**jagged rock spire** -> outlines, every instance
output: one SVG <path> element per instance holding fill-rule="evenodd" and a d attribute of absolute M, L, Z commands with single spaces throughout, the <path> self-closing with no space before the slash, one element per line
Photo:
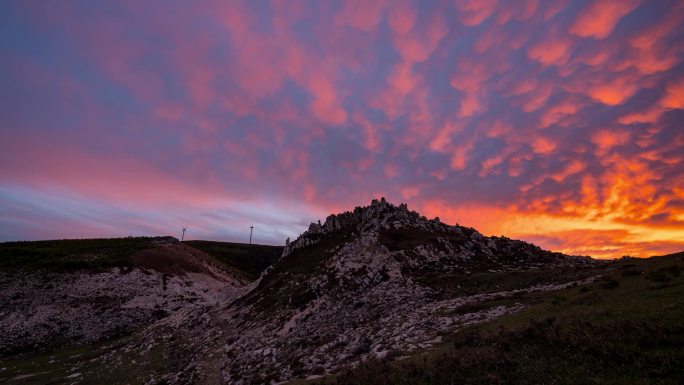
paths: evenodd
<path fill-rule="evenodd" d="M 312 222 L 307 230 L 292 242 L 287 243 L 282 255 L 283 257 L 288 255 L 295 250 L 316 243 L 317 239 L 313 236 L 317 234 L 324 235 L 352 226 L 358 226 L 366 224 L 376 224 L 381 222 L 392 216 L 398 218 L 420 217 L 416 212 L 409 212 L 407 203 L 402 203 L 397 206 L 390 203 L 382 196 L 379 200 L 374 198 L 368 206 L 356 207 L 354 210 L 328 216 L 322 225 L 320 220 L 316 222 Z"/>

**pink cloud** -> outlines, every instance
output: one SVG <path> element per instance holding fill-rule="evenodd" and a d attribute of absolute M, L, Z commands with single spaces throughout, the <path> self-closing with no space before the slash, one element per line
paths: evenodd
<path fill-rule="evenodd" d="M 372 151 L 376 151 L 380 149 L 381 142 L 380 141 L 380 136 L 377 129 L 371 122 L 366 119 L 364 115 L 356 111 L 353 115 L 352 120 L 361 127 L 365 137 L 364 146 L 367 150 Z"/>
<path fill-rule="evenodd" d="M 563 65 L 570 59 L 572 44 L 571 40 L 564 37 L 557 37 L 555 38 L 547 38 L 529 47 L 527 51 L 527 56 L 531 59 L 535 60 L 545 66 L 556 65 L 558 66 Z"/>
<path fill-rule="evenodd" d="M 386 2 L 382 0 L 352 0 L 344 2 L 342 8 L 335 17 L 335 20 L 339 23 L 345 24 L 358 29 L 366 31 L 373 30 L 380 22 L 386 9 Z"/>
<path fill-rule="evenodd" d="M 595 0 L 581 12 L 569 29 L 569 32 L 582 37 L 591 37 L 601 39 L 610 35 L 621 18 L 633 11 L 639 4 L 640 0 Z"/>
<path fill-rule="evenodd" d="M 684 79 L 681 79 L 668 83 L 665 90 L 665 93 L 660 101 L 660 105 L 665 108 L 672 109 L 684 109 Z"/>
<path fill-rule="evenodd" d="M 547 243 L 564 250 L 594 250 L 593 235 L 577 229 L 603 226 L 622 229 L 611 236 L 610 255 L 621 247 L 645 250 L 653 244 L 644 234 L 657 234 L 665 244 L 679 235 L 671 228 L 682 225 L 684 186 L 680 173 L 684 140 L 676 121 L 684 107 L 681 33 L 682 3 L 639 2 L 614 2 L 588 2 L 586 7 L 569 6 L 567 1 L 526 1 L 390 2 L 219 2 L 197 7 L 170 5 L 167 13 L 141 3 L 113 4 L 118 14 L 96 7 L 22 5 L 20 36 L 50 37 L 38 45 L 29 41 L 0 49 L 0 66 L 9 83 L 2 94 L 8 113 L 3 115 L 4 139 L 0 156 L 9 164 L 0 175 L 12 185 L 57 186 L 109 204 L 172 209 L 184 198 L 195 208 L 213 208 L 214 203 L 274 195 L 286 202 L 303 201 L 312 211 L 325 213 L 365 203 L 372 194 L 412 200 L 428 214 L 463 220 L 486 231 L 535 236 L 550 234 Z M 576 232 L 587 240 L 584 246 L 556 238 Z M 48 65 L 40 60 L 48 53 L 59 53 Z"/>
<path fill-rule="evenodd" d="M 456 0 L 455 5 L 458 11 L 459 20 L 466 26 L 475 26 L 480 24 L 490 16 L 495 13 L 497 5 L 497 0 Z"/>
<path fill-rule="evenodd" d="M 442 39 L 446 37 L 449 32 L 449 27 L 442 15 L 436 14 L 430 17 L 420 28 L 413 29 L 410 34 L 395 35 L 393 39 L 394 45 L 405 61 L 410 62 L 421 62 L 428 59 L 438 46 Z"/>
<path fill-rule="evenodd" d="M 388 18 L 388 23 L 395 33 L 399 35 L 404 35 L 411 31 L 415 24 L 417 19 L 417 10 L 414 5 L 416 5 L 408 1 L 395 1 L 392 5 L 389 11 Z"/>
<path fill-rule="evenodd" d="M 571 99 L 566 99 L 559 102 L 543 111 L 539 119 L 539 125 L 541 128 L 545 128 L 557 123 L 569 116 L 572 116 L 582 109 L 578 102 Z"/>

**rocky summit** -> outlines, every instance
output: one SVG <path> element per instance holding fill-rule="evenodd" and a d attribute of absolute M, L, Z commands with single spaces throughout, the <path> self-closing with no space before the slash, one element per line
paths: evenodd
<path fill-rule="evenodd" d="M 97 380 L 115 383 L 182 384 L 275 384 L 303 378 L 316 378 L 350 368 L 372 359 L 398 359 L 441 346 L 444 336 L 465 327 L 523 310 L 527 304 L 515 300 L 523 293 L 548 292 L 595 281 L 597 260 L 546 251 L 532 244 L 503 237 L 486 237 L 472 228 L 446 224 L 409 210 L 406 204 L 394 205 L 382 198 L 364 207 L 329 216 L 324 222 L 313 223 L 296 240 L 287 240 L 281 256 L 252 283 L 209 256 L 184 244 L 169 242 L 135 254 L 133 266 L 69 272 L 36 271 L 4 273 L 1 277 L 3 309 L 0 315 L 0 338 L 6 358 L 35 348 L 54 362 L 62 360 L 65 382 L 76 383 Z M 53 342 L 76 346 L 80 352 L 65 358 L 47 344 Z M 16 371 L 7 380 L 31 379 L 32 374 Z M 164 263 L 165 258 L 182 262 L 173 264 Z"/>

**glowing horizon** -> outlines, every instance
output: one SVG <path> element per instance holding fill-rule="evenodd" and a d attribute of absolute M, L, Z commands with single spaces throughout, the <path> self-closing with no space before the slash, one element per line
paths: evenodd
<path fill-rule="evenodd" d="M 246 241 L 253 223 L 256 243 L 279 244 L 305 230 L 309 223 L 382 197 L 451 224 L 470 225 L 486 235 L 501 235 L 530 241 L 550 250 L 606 258 L 633 255 L 642 257 L 684 251 L 684 1 L 645 2 L 636 0 L 568 1 L 296 1 L 206 1 L 199 4 L 171 1 L 46 2 L 9 0 L 0 4 L 0 240 L 179 234 L 187 226 L 189 239 Z"/>

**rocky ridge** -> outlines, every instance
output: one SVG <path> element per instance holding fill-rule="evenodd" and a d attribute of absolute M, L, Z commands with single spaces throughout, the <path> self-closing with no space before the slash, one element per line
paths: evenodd
<path fill-rule="evenodd" d="M 307 231 L 292 242 L 287 242 L 281 258 L 261 275 L 250 291 L 233 303 L 213 311 L 207 333 L 214 338 L 213 348 L 203 348 L 221 370 L 221 380 L 228 384 L 280 383 L 289 379 L 330 373 L 373 357 L 390 357 L 410 354 L 417 350 L 430 348 L 440 342 L 442 334 L 474 322 L 482 322 L 520 309 L 523 305 L 516 303 L 497 306 L 470 306 L 485 303 L 493 298 L 509 298 L 522 291 L 554 290 L 588 281 L 592 278 L 552 282 L 507 290 L 497 290 L 475 295 L 448 293 L 423 281 L 427 274 L 470 273 L 504 274 L 514 271 L 537 269 L 583 268 L 595 263 L 587 257 L 572 257 L 546 251 L 528 243 L 497 237 L 485 237 L 473 229 L 447 225 L 436 219 L 430 220 L 412 211 L 404 204 L 395 206 L 382 199 L 350 212 L 329 216 L 324 223 L 312 223 Z M 196 339 L 198 348 L 205 339 Z M 199 363 L 194 368 L 207 366 Z"/>

